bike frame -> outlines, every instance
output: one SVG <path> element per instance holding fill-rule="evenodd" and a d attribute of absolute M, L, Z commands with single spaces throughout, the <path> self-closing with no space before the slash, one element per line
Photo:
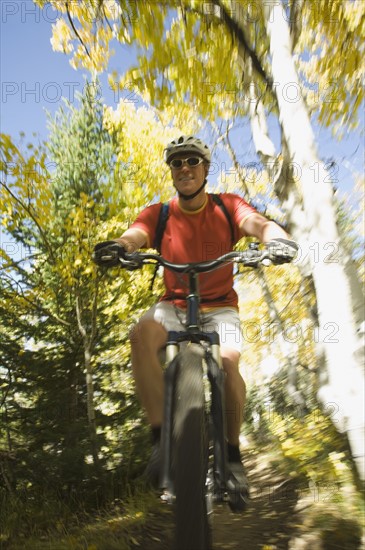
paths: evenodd
<path fill-rule="evenodd" d="M 204 348 L 204 357 L 207 368 L 207 373 L 210 386 L 210 414 L 213 430 L 214 456 L 214 477 L 216 490 L 222 495 L 227 494 L 226 483 L 227 479 L 226 434 L 224 398 L 224 373 L 221 360 L 219 336 L 217 332 L 202 332 L 199 328 L 199 309 L 198 272 L 191 270 L 189 274 L 189 293 L 186 298 L 187 308 L 185 331 L 169 331 L 166 347 L 165 391 L 164 410 L 164 418 L 161 437 L 162 466 L 160 482 L 160 486 L 164 491 L 164 500 L 172 501 L 174 497 L 174 487 L 171 472 L 171 458 L 173 413 L 174 393 L 178 366 L 178 362 L 174 361 L 179 351 L 180 343 L 184 342 L 200 344 L 204 341 L 209 344 L 208 348 Z"/>

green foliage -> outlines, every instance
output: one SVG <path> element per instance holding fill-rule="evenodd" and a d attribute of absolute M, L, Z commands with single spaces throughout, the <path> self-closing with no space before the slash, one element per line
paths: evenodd
<path fill-rule="evenodd" d="M 76 206 L 79 202 L 80 198 L 84 198 L 86 205 L 97 212 L 99 207 L 103 215 L 108 205 L 102 201 L 106 189 L 115 185 L 113 178 L 115 167 L 115 157 L 117 149 L 117 145 L 105 126 L 103 115 L 104 107 L 97 95 L 99 87 L 98 80 L 85 85 L 83 95 L 78 93 L 79 107 L 65 101 L 65 107 L 61 107 L 52 120 L 49 116 L 50 138 L 48 144 L 51 161 L 52 174 L 51 187 L 54 196 L 55 224 L 71 213 L 71 208 Z"/>
<path fill-rule="evenodd" d="M 0 492 L 7 511 L 4 521 L 8 535 L 12 535 L 23 515 L 31 515 L 34 530 L 47 531 L 57 513 L 68 523 L 69 513 L 98 509 L 117 498 L 124 500 L 127 489 L 143 472 L 150 451 L 149 432 L 135 394 L 129 358 L 128 333 L 137 319 L 156 298 L 150 291 L 151 269 L 135 274 L 116 269 L 105 272 L 95 267 L 90 258 L 95 242 L 120 235 L 145 204 L 169 193 L 165 164 L 161 161 L 163 146 L 175 130 L 165 128 L 149 109 L 120 104 L 115 111 L 105 109 L 95 94 L 97 83 L 87 85 L 77 105 L 65 104 L 49 123 L 51 132 L 49 143 L 38 147 L 15 145 L 9 136 L 2 136 L 2 170 L 5 178 L 1 185 L 0 208 L 5 237 L 1 243 L 2 270 L 0 283 L 1 307 L 0 361 L 1 406 L 2 422 L 0 426 Z M 24 522 L 24 532 L 31 532 L 29 522 Z M 141 141 L 141 127 L 146 139 Z"/>
<path fill-rule="evenodd" d="M 277 439 L 284 456 L 292 472 L 298 472 L 314 483 L 332 482 L 344 475 L 344 471 L 348 471 L 348 467 L 345 462 L 345 455 L 335 451 L 344 446 L 336 432 L 330 418 L 326 417 L 317 409 L 302 418 L 296 418 L 290 414 L 282 417 L 274 411 L 270 411 L 269 429 Z"/>
<path fill-rule="evenodd" d="M 256 387 L 249 394 L 247 412 L 249 419 L 249 431 L 254 436 L 255 447 L 260 449 L 259 454 L 268 453 L 274 472 L 279 472 L 288 480 L 292 480 L 296 487 L 297 511 L 295 522 L 297 526 L 296 537 L 291 543 L 294 549 L 306 541 L 309 548 L 321 543 L 324 548 L 345 548 L 356 550 L 360 548 L 363 518 L 363 495 L 357 484 L 357 477 L 347 440 L 336 429 L 336 410 L 329 406 L 323 411 L 313 405 L 311 410 L 305 414 L 300 410 L 295 410 L 291 403 L 286 409 L 280 400 L 270 401 L 271 392 Z"/>
<path fill-rule="evenodd" d="M 1 516 L 2 532 L 0 536 L 0 544 L 7 544 L 10 532 L 16 532 L 17 538 L 11 540 L 9 547 L 13 550 L 22 549 L 28 550 L 41 549 L 65 550 L 87 548 L 91 550 L 129 550 L 135 540 L 134 535 L 139 534 L 144 527 L 148 519 L 148 515 L 156 509 L 156 499 L 155 494 L 149 493 L 146 487 L 136 485 L 133 491 L 129 490 L 122 500 L 116 499 L 105 509 L 96 514 L 90 515 L 85 511 L 79 510 L 77 514 L 61 500 L 51 500 L 48 492 L 43 498 L 26 500 L 22 499 L 13 500 L 9 498 L 1 502 Z"/>
<path fill-rule="evenodd" d="M 2 183 L 0 204 L 5 237 L 1 249 L 3 264 L 0 286 L 2 321 L 0 344 L 0 369 L 2 420 L 0 431 L 1 493 L 9 513 L 4 520 L 10 533 L 23 515 L 29 514 L 30 521 L 23 522 L 24 531 L 31 532 L 30 520 L 35 529 L 45 530 L 58 514 L 67 518 L 67 509 L 96 508 L 116 496 L 122 498 L 126 485 L 143 470 L 148 452 L 141 453 L 148 446 L 147 433 L 133 388 L 128 360 L 127 331 L 125 324 L 131 308 L 143 306 L 143 295 L 148 294 L 146 273 L 130 286 L 130 275 L 118 272 L 103 274 L 91 263 L 91 252 L 96 241 L 107 238 L 113 224 L 109 214 L 117 206 L 110 201 L 118 195 L 112 190 L 128 186 L 116 160 L 121 148 L 105 125 L 103 105 L 95 96 L 96 86 L 87 85 L 78 107 L 66 104 L 50 122 L 51 135 L 48 147 L 29 147 L 24 154 L 4 135 L 2 169 L 7 178 Z M 123 203 L 119 202 L 119 224 L 123 223 Z M 87 382 L 86 374 L 93 380 L 93 387 Z M 142 458 L 136 459 L 136 448 Z"/>

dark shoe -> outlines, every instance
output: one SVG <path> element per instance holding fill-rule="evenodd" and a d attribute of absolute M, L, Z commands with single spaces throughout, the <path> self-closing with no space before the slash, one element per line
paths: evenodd
<path fill-rule="evenodd" d="M 160 470 L 161 465 L 160 452 L 160 443 L 155 443 L 153 447 L 151 455 L 149 461 L 145 470 L 144 475 L 148 483 L 150 483 L 154 488 L 158 488 L 159 484 Z"/>
<path fill-rule="evenodd" d="M 228 501 L 230 508 L 233 512 L 240 512 L 245 511 L 249 503 L 249 485 L 242 462 L 228 462 L 228 479 L 227 486 L 229 497 L 229 501 Z"/>

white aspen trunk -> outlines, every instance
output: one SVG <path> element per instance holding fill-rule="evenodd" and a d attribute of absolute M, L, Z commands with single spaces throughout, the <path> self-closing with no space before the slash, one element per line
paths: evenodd
<path fill-rule="evenodd" d="M 256 152 L 260 157 L 265 167 L 268 162 L 271 166 L 275 161 L 276 157 L 275 147 L 268 134 L 265 110 L 260 98 L 257 98 L 253 81 L 250 85 L 249 94 L 250 100 L 249 107 L 250 121 L 252 136 Z"/>
<path fill-rule="evenodd" d="M 329 176 L 318 156 L 309 116 L 300 91 L 299 80 L 291 53 L 291 39 L 286 15 L 280 0 L 262 1 L 267 33 L 269 38 L 273 81 L 279 109 L 279 118 L 291 160 L 297 173 L 297 184 L 302 194 L 303 203 L 310 245 L 308 251 L 310 258 L 317 299 L 319 322 L 320 326 L 316 339 L 323 350 L 325 357 L 327 381 L 321 388 L 319 398 L 325 406 L 333 405 L 333 420 L 338 428 L 347 432 L 352 451 L 361 479 L 365 479 L 364 466 L 364 379 L 363 367 L 359 359 L 360 342 L 356 334 L 356 327 L 352 309 L 350 285 L 345 272 L 345 252 L 342 248 L 337 228 L 332 188 Z"/>
<path fill-rule="evenodd" d="M 76 298 L 76 315 L 79 331 L 83 339 L 84 351 L 84 361 L 86 373 L 87 403 L 87 410 L 88 422 L 92 456 L 96 468 L 99 468 L 98 447 L 97 440 L 96 417 L 95 413 L 94 396 L 93 371 L 91 362 L 92 358 L 92 343 L 95 335 L 94 326 L 94 319 L 91 333 L 89 336 L 86 330 L 82 323 L 79 295 Z M 95 311 L 93 311 L 93 320 L 94 318 Z"/>
<path fill-rule="evenodd" d="M 249 114 L 251 131 L 254 145 L 257 154 L 268 173 L 276 194 L 280 201 L 290 226 L 290 232 L 292 236 L 303 248 L 307 248 L 307 235 L 306 218 L 298 190 L 293 180 L 291 166 L 285 141 L 282 145 L 281 155 L 277 154 L 275 146 L 269 134 L 265 109 L 263 102 L 255 84 L 251 59 L 247 55 L 243 46 L 238 46 L 239 61 L 244 77 L 244 87 L 249 89 Z M 248 33 L 248 24 L 244 20 L 242 11 L 236 13 L 233 0 L 230 3 L 231 12 L 237 23 Z M 303 277 L 310 275 L 310 266 L 308 261 L 302 261 L 299 266 Z M 250 11 L 250 5 L 246 8 Z"/>

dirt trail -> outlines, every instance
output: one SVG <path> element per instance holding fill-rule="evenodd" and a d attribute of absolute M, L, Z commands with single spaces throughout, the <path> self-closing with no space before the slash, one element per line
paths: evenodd
<path fill-rule="evenodd" d="M 361 534 L 355 532 L 359 530 L 358 518 L 343 518 L 341 508 L 331 517 L 331 511 L 336 505 L 335 485 L 324 487 L 320 501 L 318 494 L 310 492 L 306 483 L 298 478 L 287 479 L 280 470 L 281 457 L 275 456 L 271 449 L 261 449 L 258 454 L 252 447 L 246 450 L 244 462 L 250 483 L 251 502 L 246 512 L 234 515 L 226 504 L 215 505 L 213 519 L 213 550 L 365 550 L 365 534 L 361 545 Z M 99 548 L 105 550 L 171 550 L 173 538 L 173 516 L 171 507 L 163 504 L 157 493 L 153 498 L 152 511 L 145 515 L 139 512 L 139 517 L 143 516 L 143 521 L 134 522 L 133 515 L 124 517 L 103 518 L 98 522 L 89 525 L 61 540 L 45 537 L 33 544 L 17 541 L 2 544 L 0 539 L 0 547 L 12 549 L 47 550 L 95 550 Z M 328 513 L 323 524 L 323 510 Z M 184 550 L 198 550 L 192 547 Z M 148 500 L 148 510 L 152 509 Z"/>
<path fill-rule="evenodd" d="M 251 505 L 245 513 L 239 515 L 231 513 L 227 505 L 215 505 L 213 524 L 213 530 L 214 550 L 287 550 L 291 539 L 296 529 L 296 516 L 295 507 L 297 503 L 299 492 L 294 482 L 283 478 L 269 463 L 265 456 L 256 456 L 251 454 L 245 462 L 251 489 Z M 133 547 L 145 550 L 170 550 L 172 543 L 173 526 L 171 510 L 163 505 L 158 504 L 145 529 L 135 537 Z M 195 550 L 193 547 L 185 550 Z"/>

